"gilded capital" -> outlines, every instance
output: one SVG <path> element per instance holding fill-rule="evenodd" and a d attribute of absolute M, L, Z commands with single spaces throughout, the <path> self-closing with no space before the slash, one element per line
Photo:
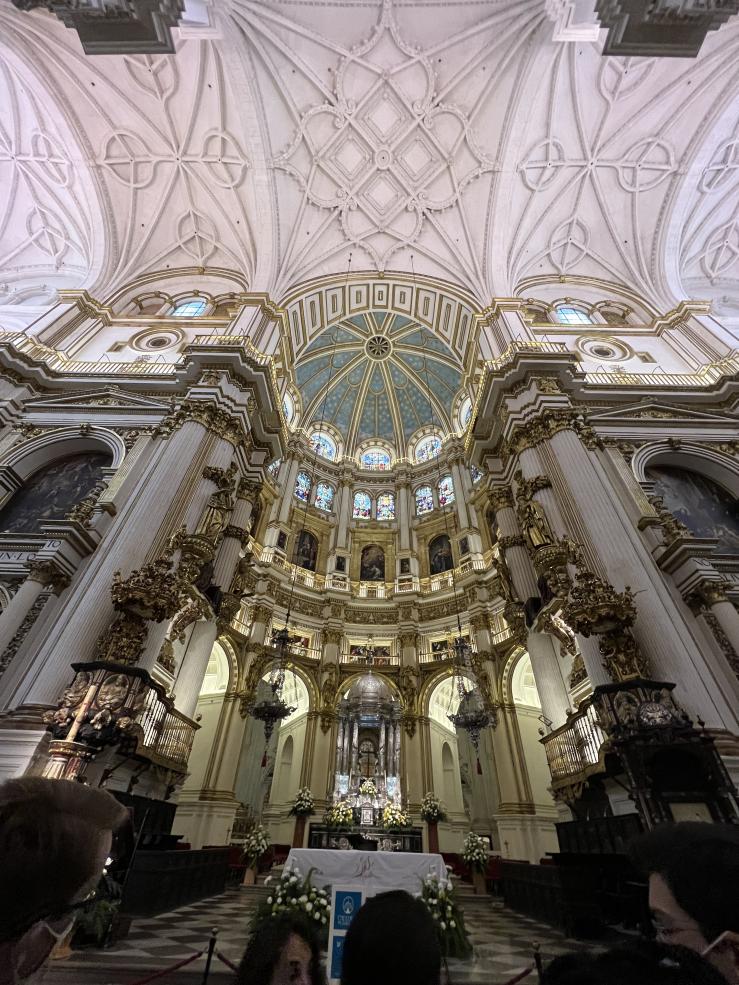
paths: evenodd
<path fill-rule="evenodd" d="M 56 594 L 60 593 L 70 584 L 70 576 L 59 569 L 53 561 L 47 560 L 32 560 L 28 566 L 28 579 L 34 581 L 38 582 L 43 586 L 50 586 Z"/>
<path fill-rule="evenodd" d="M 496 511 L 506 508 L 513 508 L 514 503 L 511 489 L 507 486 L 492 486 L 489 492 L 491 503 L 493 507 Z"/>
<path fill-rule="evenodd" d="M 503 551 L 507 550 L 514 547 L 526 547 L 526 542 L 522 535 L 507 535 L 499 538 L 498 540 L 498 544 Z"/>
<path fill-rule="evenodd" d="M 238 485 L 237 497 L 253 503 L 257 500 L 262 490 L 262 484 L 242 477 Z"/>
<path fill-rule="evenodd" d="M 323 629 L 322 638 L 324 644 L 340 646 L 344 635 L 342 630 L 331 628 Z"/>
<path fill-rule="evenodd" d="M 267 624 L 272 616 L 273 611 L 271 607 L 263 604 L 257 604 L 252 608 L 251 613 L 252 623 L 258 623 Z"/>

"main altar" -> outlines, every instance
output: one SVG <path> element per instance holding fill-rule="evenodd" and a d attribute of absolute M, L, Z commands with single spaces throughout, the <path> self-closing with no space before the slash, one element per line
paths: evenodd
<path fill-rule="evenodd" d="M 447 879 L 446 865 L 439 854 L 397 852 L 392 854 L 360 851 L 346 852 L 292 848 L 289 853 L 284 870 L 305 877 L 310 873 L 314 885 L 322 887 L 335 885 L 360 884 L 369 894 L 394 889 L 404 889 L 412 893 L 420 892 L 423 880 L 430 875 L 435 875 L 441 882 Z"/>

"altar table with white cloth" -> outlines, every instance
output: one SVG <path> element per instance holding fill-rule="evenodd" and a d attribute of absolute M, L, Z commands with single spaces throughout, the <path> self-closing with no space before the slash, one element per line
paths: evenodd
<path fill-rule="evenodd" d="M 411 893 L 421 892 L 421 882 L 432 873 L 440 880 L 447 879 L 447 869 L 440 854 L 348 850 L 304 849 L 291 848 L 283 872 L 291 871 L 304 877 L 313 869 L 312 884 L 319 887 L 360 883 L 369 895 L 393 889 L 404 889 Z"/>

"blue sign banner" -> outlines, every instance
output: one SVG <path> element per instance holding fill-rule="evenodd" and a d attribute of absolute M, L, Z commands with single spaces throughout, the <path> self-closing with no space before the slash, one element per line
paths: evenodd
<path fill-rule="evenodd" d="M 344 935 L 335 935 L 333 938 L 330 959 L 330 979 L 337 981 L 341 980 L 343 952 L 343 948 L 345 939 Z"/>
<path fill-rule="evenodd" d="M 354 916 L 362 904 L 362 895 L 361 891 L 345 890 L 336 890 L 333 917 L 333 929 L 346 931 L 351 923 Z"/>

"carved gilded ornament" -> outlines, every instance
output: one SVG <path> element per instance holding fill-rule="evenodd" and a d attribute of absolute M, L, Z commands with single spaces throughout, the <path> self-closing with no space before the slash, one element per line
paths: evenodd
<path fill-rule="evenodd" d="M 91 491 L 81 500 L 74 506 L 66 516 L 66 520 L 78 523 L 87 529 L 91 526 L 94 509 L 100 497 L 107 487 L 107 483 L 103 480 L 97 482 Z"/>
<path fill-rule="evenodd" d="M 620 593 L 611 585 L 587 569 L 579 569 L 562 612 L 563 618 L 575 632 L 584 636 L 599 635 L 599 647 L 605 668 L 614 682 L 620 682 L 635 677 L 649 677 L 648 664 L 631 633 L 631 627 L 637 617 L 633 594 L 628 586 Z"/>
<path fill-rule="evenodd" d="M 517 470 L 513 477 L 517 487 L 516 499 L 526 501 L 531 500 L 536 492 L 544 489 L 551 488 L 551 481 L 548 476 L 541 474 L 533 476 L 529 478 L 524 478 L 521 470 Z"/>
<path fill-rule="evenodd" d="M 723 629 L 718 619 L 714 613 L 709 610 L 705 610 L 702 614 L 705 621 L 709 627 L 721 650 L 735 675 L 739 678 L 739 656 Z"/>
<path fill-rule="evenodd" d="M 251 608 L 251 619 L 253 624 L 256 623 L 267 624 L 271 619 L 273 612 L 272 607 L 264 604 L 257 604 Z"/>
<path fill-rule="evenodd" d="M 696 587 L 688 598 L 687 601 L 693 611 L 698 612 L 715 604 L 728 601 L 726 593 L 726 585 L 721 581 L 704 580 Z"/>
<path fill-rule="evenodd" d="M 223 537 L 238 540 L 243 548 L 247 547 L 249 543 L 249 532 L 244 528 L 233 524 L 229 524 L 224 528 Z"/>
<path fill-rule="evenodd" d="M 70 582 L 70 576 L 58 568 L 54 562 L 47 560 L 34 560 L 28 563 L 28 579 L 39 582 L 42 586 L 50 586 L 57 595 L 66 588 Z"/>
<path fill-rule="evenodd" d="M 581 653 L 576 653 L 574 657 L 569 677 L 569 684 L 570 688 L 574 688 L 584 682 L 588 677 Z"/>
<path fill-rule="evenodd" d="M 526 547 L 526 542 L 523 536 L 519 534 L 515 535 L 506 535 L 499 537 L 497 542 L 500 548 L 504 551 L 516 547 Z"/>
<path fill-rule="evenodd" d="M 489 491 L 490 500 L 494 510 L 498 511 L 505 508 L 513 508 L 514 503 L 511 489 L 507 486 L 492 486 Z"/>
<path fill-rule="evenodd" d="M 419 641 L 419 634 L 415 631 L 413 631 L 400 633 L 398 639 L 401 650 L 408 648 L 417 649 Z"/>
<path fill-rule="evenodd" d="M 329 628 L 330 629 L 324 629 L 322 633 L 322 639 L 324 644 L 339 646 L 341 645 L 344 635 L 342 630 Z"/>
<path fill-rule="evenodd" d="M 164 418 L 155 430 L 156 435 L 167 437 L 188 421 L 195 421 L 211 432 L 237 447 L 244 440 L 246 436 L 240 420 L 209 402 L 193 400 L 185 400 L 178 408 Z"/>
<path fill-rule="evenodd" d="M 680 539 L 688 538 L 692 538 L 692 534 L 688 527 L 674 516 L 664 505 L 663 496 L 652 495 L 647 497 L 654 508 L 659 520 L 659 524 L 662 530 L 664 543 L 669 545 Z"/>
<path fill-rule="evenodd" d="M 261 483 L 242 478 L 238 484 L 237 497 L 252 503 L 256 502 L 263 488 Z"/>
<path fill-rule="evenodd" d="M 404 729 L 409 739 L 414 737 L 417 727 L 418 719 L 416 715 L 412 714 L 403 714 L 401 721 Z"/>
<path fill-rule="evenodd" d="M 405 715 L 415 715 L 417 710 L 418 682 L 416 670 L 408 666 L 401 666 L 399 670 L 398 679 L 398 686 L 403 702 Z"/>

